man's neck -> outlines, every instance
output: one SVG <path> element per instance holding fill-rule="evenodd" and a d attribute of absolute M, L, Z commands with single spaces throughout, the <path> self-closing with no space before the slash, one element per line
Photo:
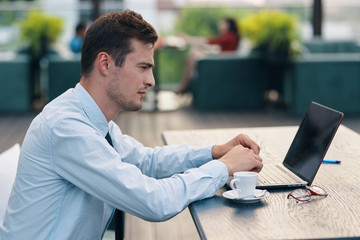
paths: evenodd
<path fill-rule="evenodd" d="M 106 91 L 101 88 L 101 86 L 95 86 L 92 84 L 90 79 L 85 79 L 83 76 L 80 81 L 81 86 L 86 90 L 93 99 L 100 109 L 104 115 L 107 121 L 109 122 L 115 118 L 118 114 L 120 112 L 116 110 L 116 107 L 112 106 L 111 101 L 107 98 Z"/>

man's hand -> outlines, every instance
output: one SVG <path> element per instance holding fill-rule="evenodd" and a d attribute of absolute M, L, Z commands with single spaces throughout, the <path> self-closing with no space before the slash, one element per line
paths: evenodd
<path fill-rule="evenodd" d="M 257 154 L 256 154 L 254 150 L 247 148 L 246 148 L 241 145 L 238 145 L 234 147 L 227 153 L 222 157 L 218 160 L 225 164 L 228 170 L 229 176 L 233 176 L 234 172 L 243 171 L 251 171 L 260 172 L 263 166 L 261 157 Z"/>
<path fill-rule="evenodd" d="M 246 148 L 252 149 L 254 153 L 258 155 L 260 151 L 260 147 L 249 137 L 248 136 L 243 134 L 240 134 L 228 142 L 224 144 L 220 145 L 215 145 L 212 150 L 212 153 L 213 159 L 219 159 L 227 153 L 234 147 L 240 145 Z"/>

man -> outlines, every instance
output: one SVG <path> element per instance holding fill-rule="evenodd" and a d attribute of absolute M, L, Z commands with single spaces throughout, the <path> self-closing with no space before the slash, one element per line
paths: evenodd
<path fill-rule="evenodd" d="M 261 171 L 262 165 L 258 145 L 246 136 L 240 135 L 222 145 L 204 147 L 174 146 L 147 148 L 132 138 L 122 134 L 118 126 L 112 121 L 120 111 L 140 109 L 147 89 L 155 84 L 152 72 L 154 45 L 157 39 L 156 31 L 136 13 L 128 10 L 118 13 L 109 13 L 102 16 L 91 25 L 86 34 L 82 48 L 82 74 L 80 83 L 47 105 L 31 124 L 23 142 L 19 160 L 18 171 L 3 223 L 0 228 L 0 239 L 101 239 L 111 219 L 115 208 L 119 209 L 150 221 L 162 221 L 170 218 L 182 211 L 191 202 L 213 196 L 219 187 L 225 184 L 229 175 L 242 170 Z"/>

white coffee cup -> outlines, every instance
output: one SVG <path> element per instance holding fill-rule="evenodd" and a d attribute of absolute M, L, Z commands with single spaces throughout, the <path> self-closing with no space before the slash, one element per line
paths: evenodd
<path fill-rule="evenodd" d="M 238 194 L 238 197 L 241 198 L 249 196 L 253 196 L 254 194 L 258 179 L 258 173 L 254 172 L 244 171 L 240 172 L 235 172 L 233 177 L 235 177 L 231 180 L 230 185 L 231 189 L 236 190 Z"/>

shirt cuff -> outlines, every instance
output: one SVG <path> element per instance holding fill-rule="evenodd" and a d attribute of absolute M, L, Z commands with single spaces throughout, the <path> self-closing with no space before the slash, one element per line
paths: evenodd
<path fill-rule="evenodd" d="M 213 178 L 213 182 L 216 190 L 225 185 L 227 181 L 229 176 L 228 174 L 228 170 L 224 163 L 220 162 L 222 161 L 215 160 L 213 160 L 201 166 L 200 168 L 208 172 Z"/>

